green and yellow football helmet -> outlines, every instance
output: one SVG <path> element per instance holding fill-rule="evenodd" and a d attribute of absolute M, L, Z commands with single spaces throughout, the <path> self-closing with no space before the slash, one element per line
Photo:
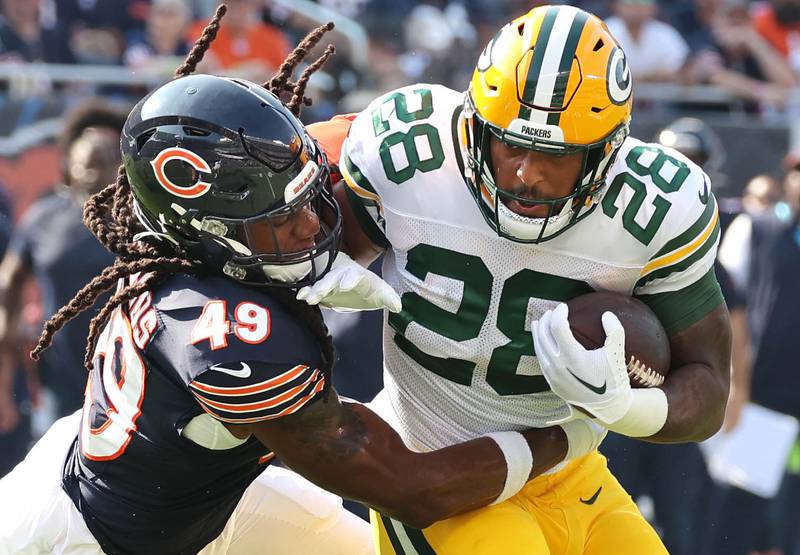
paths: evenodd
<path fill-rule="evenodd" d="M 597 203 L 605 187 L 605 174 L 628 133 L 632 102 L 632 79 L 625 54 L 602 20 L 572 6 L 541 6 L 507 24 L 493 38 L 480 55 L 465 102 L 462 144 L 467 162 L 467 181 L 486 220 L 500 235 L 519 242 L 537 243 L 555 237 L 588 215 Z M 562 155 L 579 152 L 583 154 L 583 169 L 572 193 L 561 198 L 536 202 L 548 205 L 548 217 L 529 218 L 508 210 L 504 202 L 518 199 L 530 205 L 534 203 L 496 187 L 490 150 L 491 136 L 511 145 L 555 155 Z"/>

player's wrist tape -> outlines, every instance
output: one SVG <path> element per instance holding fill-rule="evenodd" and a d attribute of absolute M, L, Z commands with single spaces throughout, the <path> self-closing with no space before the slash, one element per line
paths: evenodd
<path fill-rule="evenodd" d="M 529 446 L 523 435 L 517 432 L 496 432 L 483 436 L 490 438 L 500 447 L 507 464 L 507 473 L 503 491 L 491 505 L 500 503 L 515 495 L 519 492 L 528 481 L 533 465 L 533 456 Z"/>
<path fill-rule="evenodd" d="M 667 419 L 668 411 L 668 401 L 664 390 L 657 387 L 632 390 L 632 403 L 629 409 L 621 419 L 608 426 L 609 429 L 617 433 L 631 437 L 648 437 L 654 435 L 662 429 Z"/>

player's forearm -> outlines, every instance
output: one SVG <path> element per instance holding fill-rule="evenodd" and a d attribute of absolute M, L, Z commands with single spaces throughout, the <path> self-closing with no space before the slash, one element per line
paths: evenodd
<path fill-rule="evenodd" d="M 500 449 L 489 439 L 478 439 L 466 444 L 430 453 L 416 453 L 409 450 L 397 433 L 375 414 L 361 405 L 345 403 L 335 421 L 331 418 L 322 426 L 306 426 L 305 449 L 292 444 L 294 440 L 278 446 L 277 455 L 290 467 L 324 488 L 344 497 L 360 501 L 386 515 L 416 527 L 423 528 L 440 519 L 490 503 L 502 492 L 506 474 L 506 465 Z"/>
<path fill-rule="evenodd" d="M 346 403 L 333 422 L 328 413 L 325 425 L 303 426 L 303 433 L 294 437 L 262 438 L 290 468 L 302 474 L 322 487 L 345 497 L 363 502 L 385 514 L 420 529 L 435 522 L 489 504 L 502 493 L 506 481 L 507 467 L 503 453 L 493 439 L 481 438 L 435 451 L 424 453 L 410 451 L 396 432 L 374 413 L 362 405 Z M 566 438 L 559 428 L 527 431 L 524 435 L 532 447 L 534 464 L 532 475 L 536 475 L 560 462 L 566 454 Z"/>
<path fill-rule="evenodd" d="M 12 393 L 14 379 L 15 369 L 8 357 L 0 354 L 0 396 L 4 396 L 8 398 L 12 397 L 13 391 Z"/>
<path fill-rule="evenodd" d="M 699 322 L 671 338 L 673 365 L 662 388 L 666 394 L 668 405 L 667 419 L 660 431 L 645 440 L 660 443 L 671 443 L 706 440 L 722 427 L 730 385 L 731 335 L 730 323 L 726 306 L 722 304 Z"/>
<path fill-rule="evenodd" d="M 19 318 L 21 310 L 22 285 L 29 274 L 28 267 L 21 262 L 20 258 L 10 252 L 5 257 L 0 265 L 0 347 L 7 352 L 9 348 L 16 347 L 14 341 L 19 324 Z"/>
<path fill-rule="evenodd" d="M 669 378 L 662 387 L 666 393 L 669 408 L 666 422 L 661 430 L 653 436 L 643 439 L 657 443 L 676 443 L 702 441 L 710 437 L 719 430 L 723 423 L 728 392 L 728 384 L 718 378 L 718 372 L 703 364 L 690 364 L 671 370 Z"/>
<path fill-rule="evenodd" d="M 414 497 L 428 507 L 421 524 L 427 525 L 493 503 L 501 493 L 506 479 L 507 465 L 497 445 L 490 439 L 481 438 L 428 453 L 413 454 L 414 461 L 408 460 L 418 471 L 412 479 L 416 493 Z M 533 466 L 529 480 L 552 468 L 564 459 L 567 452 L 567 439 L 561 426 L 522 432 L 533 454 Z M 401 475 L 408 476 L 408 469 L 396 469 Z"/>

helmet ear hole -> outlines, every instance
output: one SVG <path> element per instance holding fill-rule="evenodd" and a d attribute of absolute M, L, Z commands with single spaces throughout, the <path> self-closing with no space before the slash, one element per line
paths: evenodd
<path fill-rule="evenodd" d="M 593 49 L 593 52 L 596 52 L 603 48 L 604 44 L 604 42 L 602 38 L 599 38 L 596 43 Z"/>
<path fill-rule="evenodd" d="M 144 132 L 136 138 L 136 144 L 137 152 L 141 152 L 141 151 L 144 146 L 154 134 L 156 130 L 155 129 Z"/>
<path fill-rule="evenodd" d="M 210 131 L 193 127 L 184 127 L 183 130 L 186 135 L 190 136 L 205 137 L 210 135 L 211 133 Z"/>

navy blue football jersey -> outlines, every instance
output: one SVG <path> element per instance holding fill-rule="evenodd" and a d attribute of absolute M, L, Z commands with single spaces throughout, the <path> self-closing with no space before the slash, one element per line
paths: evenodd
<path fill-rule="evenodd" d="M 255 438 L 227 450 L 206 449 L 180 433 L 194 417 L 206 413 L 225 423 L 249 423 L 278 418 L 301 410 L 320 398 L 324 383 L 319 345 L 310 331 L 264 289 L 249 288 L 223 278 L 178 276 L 114 311 L 95 345 L 94 368 L 87 383 L 81 430 L 64 465 L 63 485 L 103 549 L 110 554 L 194 554 L 219 535 L 248 485 L 263 471 L 273 454 Z"/>

